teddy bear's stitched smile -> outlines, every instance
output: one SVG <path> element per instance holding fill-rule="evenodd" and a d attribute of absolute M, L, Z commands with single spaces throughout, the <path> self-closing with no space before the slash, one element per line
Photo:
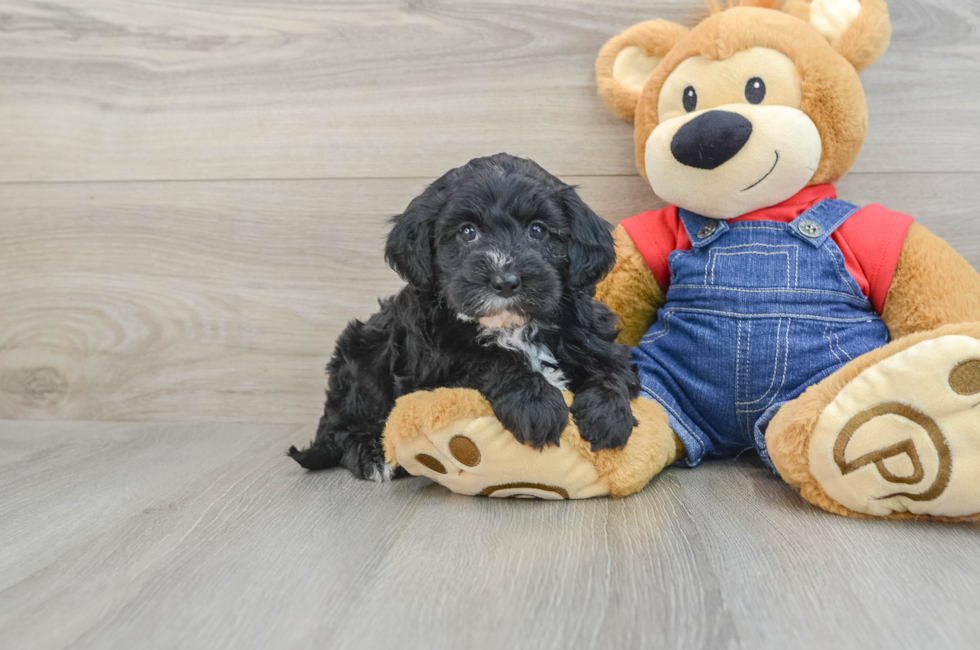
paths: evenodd
<path fill-rule="evenodd" d="M 744 192 L 749 190 L 757 186 L 770 176 L 775 169 L 778 164 L 779 160 L 779 154 L 778 149 L 775 153 L 775 160 L 772 166 L 768 172 L 760 179 L 751 185 L 741 191 Z"/>

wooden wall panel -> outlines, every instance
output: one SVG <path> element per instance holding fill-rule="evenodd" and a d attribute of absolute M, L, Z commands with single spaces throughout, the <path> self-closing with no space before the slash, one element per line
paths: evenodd
<path fill-rule="evenodd" d="M 534 158 L 561 175 L 634 174 L 631 128 L 606 112 L 595 94 L 593 64 L 598 49 L 611 36 L 634 23 L 656 17 L 685 22 L 701 8 L 700 0 L 523 2 L 439 0 L 424 3 L 292 0 L 106 0 L 37 2 L 4 0 L 0 62 L 0 181 L 30 181 L 434 177 L 472 157 L 505 151 Z M 980 9 L 976 3 L 935 0 L 892 0 L 893 47 L 864 77 L 873 121 L 857 172 L 980 172 L 977 108 L 980 83 Z"/>

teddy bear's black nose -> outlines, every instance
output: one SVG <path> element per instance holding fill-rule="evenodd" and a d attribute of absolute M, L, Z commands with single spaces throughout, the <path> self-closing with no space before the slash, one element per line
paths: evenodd
<path fill-rule="evenodd" d="M 736 155 L 750 138 L 752 131 L 752 123 L 746 118 L 736 113 L 718 110 L 712 110 L 704 113 L 686 124 L 677 131 L 671 143 L 671 151 L 676 160 L 684 165 L 707 170 L 712 170 L 722 165 Z"/>

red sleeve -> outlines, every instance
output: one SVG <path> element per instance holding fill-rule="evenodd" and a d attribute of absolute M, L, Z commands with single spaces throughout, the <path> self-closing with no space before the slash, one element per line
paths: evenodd
<path fill-rule="evenodd" d="M 654 276 L 664 291 L 669 287 L 670 277 L 668 258 L 673 251 L 690 249 L 690 242 L 676 206 L 669 206 L 660 210 L 647 212 L 628 218 L 621 222 L 640 252 Z"/>
<path fill-rule="evenodd" d="M 833 238 L 844 254 L 848 269 L 857 280 L 879 314 L 883 311 L 885 301 L 908 230 L 913 220 L 910 216 L 889 210 L 880 205 L 874 204 L 861 209 L 850 217 L 834 234 Z"/>

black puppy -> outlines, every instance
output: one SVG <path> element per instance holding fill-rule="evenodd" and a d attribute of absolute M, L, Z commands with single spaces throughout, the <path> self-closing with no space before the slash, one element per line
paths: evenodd
<path fill-rule="evenodd" d="M 398 397 L 414 391 L 446 387 L 476 388 L 487 398 L 500 422 L 519 440 L 537 447 L 558 442 L 569 416 L 560 388 L 576 394 L 570 410 L 582 434 L 594 450 L 624 446 L 635 424 L 629 401 L 637 395 L 639 384 L 626 346 L 617 344 L 615 315 L 593 298 L 596 284 L 615 264 L 614 244 L 607 225 L 582 202 L 575 191 L 531 161 L 501 154 L 472 161 L 435 181 L 395 219 L 384 253 L 389 264 L 409 285 L 396 296 L 381 301 L 381 310 L 366 322 L 352 321 L 340 336 L 327 369 L 329 380 L 325 408 L 313 444 L 302 452 L 292 446 L 287 453 L 306 469 L 323 469 L 341 464 L 361 479 L 388 480 L 394 472 L 384 461 L 381 438 L 385 422 Z"/>

